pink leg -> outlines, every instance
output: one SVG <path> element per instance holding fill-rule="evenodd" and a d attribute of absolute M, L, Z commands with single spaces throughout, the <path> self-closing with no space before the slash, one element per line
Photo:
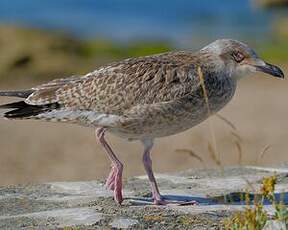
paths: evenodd
<path fill-rule="evenodd" d="M 165 205 L 166 203 L 161 197 L 158 187 L 155 177 L 153 173 L 152 166 L 152 161 L 150 157 L 150 153 L 153 146 L 153 141 L 151 140 L 145 140 L 143 141 L 144 147 L 143 162 L 150 184 L 152 192 L 152 197 L 154 201 L 154 204 L 161 205 Z"/>
<path fill-rule="evenodd" d="M 114 165 L 111 165 L 111 170 L 108 177 L 107 176 L 106 184 L 105 184 L 107 188 L 113 191 L 114 191 L 115 187 L 115 180 L 117 169 Z"/>
<path fill-rule="evenodd" d="M 123 200 L 122 193 L 122 179 L 123 165 L 120 161 L 116 156 L 113 151 L 109 145 L 106 141 L 104 135 L 105 137 L 105 130 L 104 128 L 100 128 L 96 130 L 96 136 L 98 140 L 103 147 L 112 163 L 112 168 L 106 183 L 109 189 L 113 189 L 114 191 L 114 198 L 117 203 L 121 204 Z"/>
<path fill-rule="evenodd" d="M 172 204 L 181 205 L 194 205 L 198 203 L 195 201 L 184 202 L 182 201 L 170 201 L 172 202 L 165 201 L 161 196 L 158 187 L 155 177 L 153 173 L 152 166 L 152 161 L 150 155 L 153 145 L 153 141 L 151 140 L 143 140 L 144 147 L 143 162 L 151 187 L 152 193 L 152 197 L 154 201 L 154 204 L 159 205 L 166 205 L 170 203 Z"/>

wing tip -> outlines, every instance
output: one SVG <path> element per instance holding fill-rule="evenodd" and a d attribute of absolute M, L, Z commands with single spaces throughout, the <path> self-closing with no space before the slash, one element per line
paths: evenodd
<path fill-rule="evenodd" d="M 23 90 L 13 91 L 0 91 L 0 96 L 14 97 L 25 98 L 29 97 L 35 90 L 31 89 L 27 90 Z"/>
<path fill-rule="evenodd" d="M 17 119 L 33 117 L 45 112 L 50 111 L 56 109 L 57 109 L 61 106 L 57 103 L 48 104 L 42 105 L 32 105 L 28 104 L 24 101 L 19 101 L 17 102 L 10 103 L 8 104 L 0 105 L 0 109 L 6 109 L 9 111 L 4 112 L 2 116 L 1 117 L 9 119 L 14 119 L 19 118 Z"/>

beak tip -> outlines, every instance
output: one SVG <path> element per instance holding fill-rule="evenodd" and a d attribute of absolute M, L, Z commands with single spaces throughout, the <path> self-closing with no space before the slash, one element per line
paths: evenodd
<path fill-rule="evenodd" d="M 258 66 L 256 67 L 257 71 L 260 71 L 266 73 L 275 77 L 283 79 L 285 78 L 284 73 L 280 68 L 274 65 L 267 63 L 265 63 L 265 66 Z"/>
<path fill-rule="evenodd" d="M 274 74 L 275 72 L 274 76 L 279 78 L 284 79 L 285 78 L 284 73 L 278 66 L 277 68 L 276 66 L 275 70 Z"/>
<path fill-rule="evenodd" d="M 285 76 L 282 70 L 281 73 L 279 77 L 283 79 L 285 78 Z"/>

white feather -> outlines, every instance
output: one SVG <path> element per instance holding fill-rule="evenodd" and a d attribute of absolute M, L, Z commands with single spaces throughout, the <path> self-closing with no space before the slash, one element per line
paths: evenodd
<path fill-rule="evenodd" d="M 119 121 L 120 117 L 121 116 L 111 114 L 107 114 L 99 113 L 94 111 L 72 110 L 64 109 L 60 109 L 62 110 L 56 110 L 40 114 L 34 117 L 41 119 L 46 119 L 52 121 L 78 121 L 80 123 L 93 126 L 105 126 L 112 127 Z"/>

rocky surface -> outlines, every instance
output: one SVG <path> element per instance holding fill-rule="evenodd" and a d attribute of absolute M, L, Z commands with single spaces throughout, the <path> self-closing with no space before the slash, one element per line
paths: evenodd
<path fill-rule="evenodd" d="M 157 176 L 162 193 L 168 200 L 198 201 L 199 205 L 195 206 L 178 206 L 173 204 L 166 206 L 154 206 L 151 202 L 148 182 L 145 176 L 132 178 L 125 182 L 124 194 L 126 198 L 121 206 L 115 204 L 112 197 L 112 193 L 104 188 L 104 181 L 70 182 L 59 182 L 36 185 L 24 185 L 5 187 L 0 188 L 0 229 L 129 229 L 221 229 L 223 225 L 222 220 L 235 211 L 243 209 L 244 205 L 240 198 L 242 192 L 247 191 L 254 193 L 259 189 L 262 178 L 277 173 L 279 179 L 276 188 L 276 194 L 288 192 L 288 168 L 271 168 L 243 167 L 241 168 L 229 168 L 222 170 L 200 170 L 196 171 L 190 170 L 176 174 L 158 174 Z M 264 208 L 269 212 L 273 212 L 272 206 L 268 204 Z M 278 223 L 270 222 L 266 229 L 270 229 Z M 284 196 L 286 202 L 287 196 Z"/>

